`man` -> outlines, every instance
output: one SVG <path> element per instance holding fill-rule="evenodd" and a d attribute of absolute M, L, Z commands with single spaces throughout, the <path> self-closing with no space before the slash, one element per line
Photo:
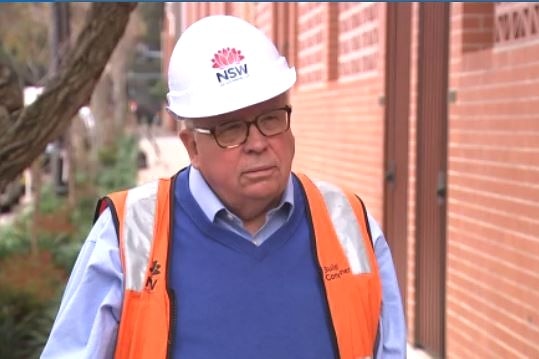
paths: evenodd
<path fill-rule="evenodd" d="M 296 81 L 296 74 L 263 33 L 245 21 L 229 16 L 212 16 L 200 20 L 186 30 L 175 47 L 169 66 L 169 112 L 183 123 L 180 137 L 190 156 L 191 165 L 173 177 L 110 195 L 98 204 L 98 218 L 80 254 L 70 279 L 52 332 L 43 354 L 44 358 L 242 358 L 405 358 L 405 327 L 401 300 L 389 248 L 378 225 L 367 213 L 357 197 L 325 183 L 314 183 L 307 177 L 291 173 L 295 139 L 290 129 L 291 112 L 288 91 Z"/>

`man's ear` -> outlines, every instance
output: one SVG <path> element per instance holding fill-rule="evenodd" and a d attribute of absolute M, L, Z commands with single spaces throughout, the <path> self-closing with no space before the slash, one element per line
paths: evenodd
<path fill-rule="evenodd" d="M 194 137 L 194 133 L 188 129 L 184 128 L 179 131 L 179 136 L 182 142 L 188 153 L 190 159 L 191 165 L 198 169 L 198 151 L 196 142 Z"/>

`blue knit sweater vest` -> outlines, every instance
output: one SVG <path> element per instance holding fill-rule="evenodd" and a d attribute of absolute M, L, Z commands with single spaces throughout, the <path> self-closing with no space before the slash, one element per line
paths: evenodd
<path fill-rule="evenodd" d="M 173 318 L 173 357 L 183 359 L 324 359 L 337 357 L 332 328 L 318 265 L 316 261 L 303 191 L 295 179 L 295 206 L 290 220 L 259 247 L 235 234 L 218 227 L 208 220 L 190 193 L 188 186 L 188 171 L 182 171 L 176 181 L 174 197 L 173 240 L 170 248 L 169 271 L 169 284 L 174 305 Z"/>

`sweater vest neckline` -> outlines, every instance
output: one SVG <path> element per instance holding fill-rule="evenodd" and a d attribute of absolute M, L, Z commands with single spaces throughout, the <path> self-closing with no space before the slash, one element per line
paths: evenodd
<path fill-rule="evenodd" d="M 301 195 L 302 191 L 297 180 L 294 177 L 294 207 L 290 218 L 285 222 L 283 226 L 270 235 L 259 247 L 247 239 L 216 224 L 209 220 L 192 195 L 189 186 L 188 176 L 189 174 L 188 169 L 180 172 L 175 182 L 173 207 L 179 206 L 182 207 L 189 218 L 201 232 L 207 236 L 207 240 L 215 241 L 232 250 L 260 261 L 285 244 L 289 237 L 282 234 L 287 233 L 294 232 L 298 229 L 301 219 L 305 214 L 306 209 L 304 200 Z M 178 215 L 175 215 L 173 221 L 183 221 Z M 177 214 L 182 211 L 172 211 Z"/>

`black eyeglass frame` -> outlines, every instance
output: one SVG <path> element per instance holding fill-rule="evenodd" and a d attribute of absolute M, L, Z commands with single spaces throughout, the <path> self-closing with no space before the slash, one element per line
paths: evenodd
<path fill-rule="evenodd" d="M 262 135 L 266 137 L 272 137 L 284 133 L 290 129 L 291 116 L 292 108 L 290 105 L 286 105 L 282 107 L 269 110 L 259 114 L 255 118 L 250 121 L 235 120 L 226 123 L 236 122 L 236 121 L 245 123 L 247 125 L 246 128 L 244 138 L 240 143 L 232 145 L 222 145 L 219 141 L 216 134 L 216 129 L 223 124 L 221 124 L 214 126 L 210 128 L 205 128 L 193 127 L 191 130 L 202 134 L 211 135 L 214 139 L 218 146 L 225 149 L 230 149 L 235 148 L 240 146 L 246 142 L 248 138 L 251 125 L 255 124 L 255 126 Z M 286 112 L 286 125 L 285 129 L 277 133 L 270 135 L 265 134 L 263 130 L 259 127 L 258 121 L 266 115 L 272 112 L 283 110 Z"/>

